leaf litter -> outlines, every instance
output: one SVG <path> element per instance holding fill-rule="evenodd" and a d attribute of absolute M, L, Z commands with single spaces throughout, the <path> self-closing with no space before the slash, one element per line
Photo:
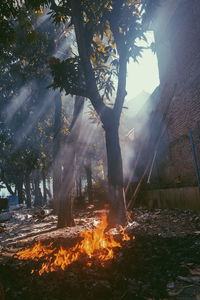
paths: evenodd
<path fill-rule="evenodd" d="M 95 223 L 102 212 L 93 210 L 76 213 L 76 228 L 56 229 L 57 218 L 48 211 L 41 217 L 40 210 L 33 210 L 21 209 L 12 213 L 12 218 L 5 222 L 1 223 L 0 240 L 1 253 L 0 262 L 0 276 L 1 285 L 7 300 L 19 300 L 23 299 L 38 300 L 64 300 L 71 299 L 96 300 L 109 299 L 113 300 L 126 299 L 200 299 L 200 212 L 185 211 L 178 209 L 149 210 L 137 208 L 131 214 L 132 221 L 126 229 L 127 233 L 136 238 L 124 243 L 122 248 L 115 250 L 115 256 L 113 260 L 109 261 L 103 266 L 97 262 L 89 266 L 80 261 L 72 263 L 66 270 L 45 274 L 40 276 L 36 273 L 31 274 L 31 269 L 40 267 L 41 262 L 16 260 L 14 254 L 20 250 L 32 246 L 36 242 L 47 244 L 53 241 L 53 245 L 63 245 L 68 248 L 77 241 L 79 233 L 83 230 L 94 228 Z"/>

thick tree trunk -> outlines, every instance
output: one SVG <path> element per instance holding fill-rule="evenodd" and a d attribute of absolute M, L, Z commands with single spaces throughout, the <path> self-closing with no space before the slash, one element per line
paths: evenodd
<path fill-rule="evenodd" d="M 31 208 L 31 194 L 30 179 L 30 174 L 26 174 L 25 178 L 25 182 L 26 198 L 26 202 L 27 208 Z"/>
<path fill-rule="evenodd" d="M 122 159 L 120 145 L 119 141 L 118 128 L 113 126 L 106 130 L 105 131 L 106 144 L 107 154 L 108 176 L 109 191 L 110 201 L 110 205 L 109 222 L 110 226 L 114 226 L 118 224 L 124 225 L 127 223 L 127 219 L 126 206 L 124 190 L 123 185 L 123 174 Z"/>
<path fill-rule="evenodd" d="M 73 226 L 75 225 L 73 217 L 73 202 L 72 191 L 74 184 L 74 171 L 75 153 L 73 147 L 73 145 L 69 145 L 66 150 L 66 159 L 64 168 L 63 173 L 63 178 L 60 190 L 61 193 L 59 199 L 59 200 L 58 221 L 57 228 L 62 228 L 68 226 Z"/>
<path fill-rule="evenodd" d="M 73 217 L 73 202 L 70 194 L 68 194 L 68 195 L 64 197 L 64 196 L 60 199 L 60 203 L 58 215 L 58 222 L 57 226 L 58 228 L 62 228 L 67 226 L 71 227 L 75 225 L 75 223 Z"/>

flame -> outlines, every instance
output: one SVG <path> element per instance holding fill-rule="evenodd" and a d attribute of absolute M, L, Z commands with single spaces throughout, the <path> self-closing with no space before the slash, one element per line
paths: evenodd
<path fill-rule="evenodd" d="M 89 266 L 93 264 L 92 259 L 95 259 L 103 263 L 114 258 L 114 248 L 118 247 L 122 247 L 121 243 L 115 240 L 113 234 L 109 232 L 105 233 L 105 230 L 107 226 L 107 217 L 102 215 L 101 221 L 94 230 L 84 230 L 79 234 L 83 239 L 74 246 L 68 249 L 65 249 L 62 247 L 56 251 L 56 249 L 51 249 L 52 245 L 46 246 L 42 245 L 40 242 L 34 245 L 32 248 L 21 251 L 16 254 L 19 259 L 29 259 L 38 260 L 42 258 L 46 261 L 42 265 L 39 271 L 39 275 L 59 270 L 60 269 L 64 270 L 72 263 L 81 259 L 85 257 L 92 260 L 85 263 Z M 120 233 L 122 241 L 127 241 L 131 238 L 125 233 L 123 228 L 120 226 Z M 31 273 L 35 272 L 32 269 Z"/>
<path fill-rule="evenodd" d="M 49 248 L 52 244 L 48 245 L 50 246 L 45 246 L 38 242 L 32 248 L 21 251 L 17 253 L 17 256 L 21 259 L 30 259 L 30 258 L 34 260 L 39 260 L 39 259 L 44 257 L 48 255 L 53 253 L 54 251 L 53 249 L 49 249 Z"/>

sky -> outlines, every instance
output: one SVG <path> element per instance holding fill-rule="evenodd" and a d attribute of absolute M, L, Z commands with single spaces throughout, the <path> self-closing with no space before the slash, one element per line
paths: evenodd
<path fill-rule="evenodd" d="M 157 58 L 155 54 L 149 49 L 145 49 L 143 52 L 142 58 L 139 58 L 139 63 L 134 62 L 131 60 L 128 66 L 127 79 L 127 86 L 126 84 L 127 91 L 127 95 L 126 100 L 130 100 L 132 99 L 143 91 L 145 91 L 151 94 L 155 88 L 159 85 L 159 78 L 158 69 Z M 154 40 L 152 32 L 148 32 L 146 36 L 147 36 L 149 46 Z"/>

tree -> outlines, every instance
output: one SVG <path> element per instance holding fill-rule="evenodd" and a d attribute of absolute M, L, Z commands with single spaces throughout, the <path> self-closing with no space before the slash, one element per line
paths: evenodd
<path fill-rule="evenodd" d="M 144 30 L 145 32 L 144 20 L 147 21 L 147 15 L 150 11 L 152 1 L 103 0 L 99 1 L 81 0 L 74 0 L 58 3 L 52 2 L 51 7 L 57 17 L 62 12 L 66 18 L 70 18 L 75 30 L 78 54 L 64 61 L 55 60 L 55 64 L 52 67 L 52 73 L 54 77 L 53 87 L 62 87 L 68 93 L 79 95 L 89 98 L 102 123 L 105 133 L 107 154 L 108 174 L 108 178 L 110 193 L 110 225 L 123 224 L 127 223 L 126 208 L 123 187 L 123 173 L 121 152 L 118 133 L 121 114 L 126 93 L 126 85 L 127 63 L 131 57 L 136 60 L 137 56 L 141 56 L 142 48 L 138 47 L 136 43 L 137 39 L 145 39 Z M 118 80 L 116 87 L 115 100 L 112 96 L 115 89 L 115 76 Z M 112 100 L 111 105 L 108 105 L 108 99 Z"/>
<path fill-rule="evenodd" d="M 0 132 L 1 140 L 0 163 L 1 178 L 5 183 L 10 193 L 14 193 L 11 187 L 14 183 L 21 201 L 23 193 L 23 184 L 27 194 L 27 205 L 31 206 L 30 185 L 30 176 L 33 171 L 44 172 L 50 164 L 50 159 L 51 130 L 51 117 L 52 103 L 50 97 L 50 92 L 47 88 L 49 81 L 49 71 L 44 74 L 44 68 L 47 68 L 49 58 L 55 48 L 54 35 L 54 25 L 50 22 L 43 23 L 42 26 L 38 26 L 38 21 L 41 15 L 36 12 L 27 12 L 25 8 L 16 6 L 16 12 L 10 15 L 10 22 L 15 38 L 9 43 L 5 42 L 1 43 L 0 69 L 1 73 L 0 84 L 0 105 L 1 109 L 0 118 Z M 0 7 L 0 14 L 2 14 L 1 8 L 6 8 L 6 4 Z M 36 195 L 40 194 L 39 188 L 36 188 Z M 46 106 L 45 110 L 42 108 Z"/>
<path fill-rule="evenodd" d="M 83 110 L 84 100 L 80 97 L 75 97 L 73 115 L 69 130 L 69 135 L 67 138 L 67 143 L 68 144 L 64 145 L 63 154 L 64 158 L 63 163 L 63 168 L 62 177 L 59 196 L 58 219 L 58 227 L 61 228 L 67 226 L 74 226 L 73 211 L 73 197 L 72 193 L 74 188 L 75 182 L 75 173 L 76 155 L 78 155 L 77 150 L 77 146 L 79 138 L 79 130 L 80 124 L 77 120 L 81 118 L 81 115 Z"/>
<path fill-rule="evenodd" d="M 153 5 L 156 0 L 70 0 L 61 1 L 47 0 L 27 0 L 25 5 L 29 8 L 40 9 L 41 6 L 50 5 L 52 17 L 55 22 L 65 22 L 73 26 L 76 38 L 77 48 L 70 57 L 62 61 L 57 58 L 51 59 L 51 67 L 54 80 L 52 87 L 65 89 L 65 93 L 89 98 L 93 106 L 102 123 L 105 133 L 106 147 L 107 151 L 108 179 L 110 191 L 110 201 L 111 205 L 110 214 L 110 221 L 111 225 L 120 224 L 125 224 L 127 220 L 126 213 L 126 207 L 123 189 L 123 180 L 122 161 L 118 130 L 119 130 L 120 118 L 126 93 L 126 82 L 127 64 L 130 58 L 137 59 L 141 54 L 142 48 L 137 46 L 136 42 L 138 38 L 146 40 L 144 34 L 145 28 L 144 24 L 151 12 Z"/>

